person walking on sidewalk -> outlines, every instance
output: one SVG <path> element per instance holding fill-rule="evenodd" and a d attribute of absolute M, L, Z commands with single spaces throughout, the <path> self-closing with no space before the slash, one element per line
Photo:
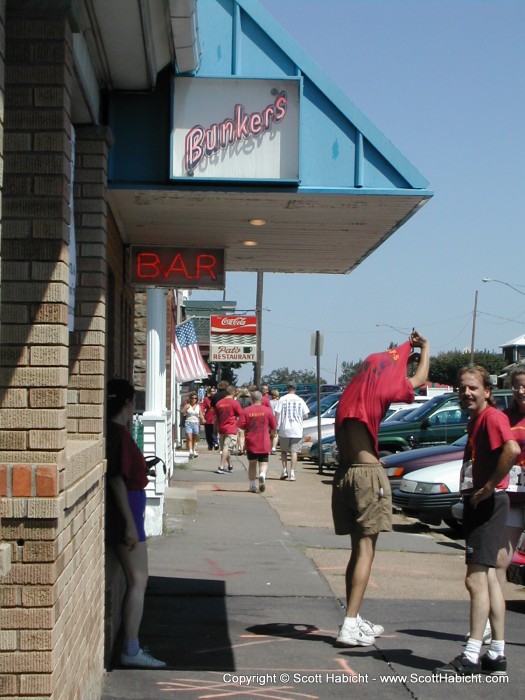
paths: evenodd
<path fill-rule="evenodd" d="M 269 386 L 267 384 L 263 384 L 262 386 L 261 384 L 260 390 L 262 397 L 262 405 L 270 407 L 271 405 L 271 398 L 269 390 Z"/>
<path fill-rule="evenodd" d="M 148 561 L 144 523 L 146 500 L 145 488 L 148 483 L 146 462 L 142 453 L 134 441 L 129 431 L 135 409 L 135 389 L 127 380 L 115 379 L 107 383 L 107 413 L 106 446 L 107 468 L 106 540 L 113 548 L 125 574 L 127 584 L 122 609 L 122 624 L 124 636 L 124 644 L 120 658 L 122 667 L 160 669 L 166 667 L 166 663 L 155 658 L 142 648 L 139 641 L 139 630 L 143 614 L 144 598 L 148 577 Z"/>
<path fill-rule="evenodd" d="M 245 442 L 247 455 L 249 463 L 248 476 L 250 482 L 249 491 L 253 493 L 264 493 L 268 466 L 269 453 L 271 448 L 271 440 L 276 433 L 277 423 L 272 409 L 262 404 L 262 393 L 256 390 L 252 394 L 252 404 L 244 408 L 237 427 L 245 431 Z M 259 465 L 259 475 L 257 478 L 257 465 Z M 259 488 L 257 488 L 257 479 L 258 477 Z"/>
<path fill-rule="evenodd" d="M 211 400 L 216 392 L 215 387 L 208 387 L 206 391 L 206 395 L 201 405 L 201 409 L 204 416 L 204 422 L 205 434 L 208 450 L 218 449 L 218 439 L 215 428 L 216 426 L 216 414 L 214 409 L 211 404 Z"/>
<path fill-rule="evenodd" d="M 414 330 L 409 340 L 398 347 L 368 356 L 341 396 L 336 413 L 335 432 L 339 455 L 339 465 L 333 480 L 332 497 L 332 511 L 336 535 L 351 535 L 351 554 L 346 572 L 347 611 L 335 644 L 339 647 L 370 646 L 384 632 L 384 628 L 361 618 L 360 611 L 369 579 L 379 532 L 392 530 L 392 500 L 389 482 L 379 458 L 378 435 L 381 420 L 391 402 L 414 402 L 414 389 L 426 382 L 429 366 L 429 342 Z M 422 348 L 415 375 L 407 379 L 407 364 L 413 358 L 413 347 Z"/>
<path fill-rule="evenodd" d="M 233 472 L 233 467 L 231 459 L 231 451 L 236 448 L 237 440 L 237 419 L 242 415 L 242 408 L 238 401 L 234 398 L 235 392 L 235 387 L 229 384 L 225 390 L 225 396 L 214 404 L 218 422 L 219 442 L 221 453 L 220 465 L 215 472 L 221 474 Z"/>
<path fill-rule="evenodd" d="M 509 484 L 509 472 L 522 451 L 514 438 L 507 415 L 495 408 L 492 393 L 492 381 L 487 370 L 479 366 L 461 368 L 459 375 L 459 394 L 462 407 L 468 411 L 470 418 L 467 428 L 468 439 L 465 449 L 459 487 L 464 501 L 463 522 L 466 550 L 466 572 L 465 585 L 470 597 L 470 633 L 465 650 L 448 664 L 435 669 L 435 673 L 462 676 L 483 673 L 498 675 L 506 675 L 507 665 L 504 649 L 505 602 L 495 569 L 509 510 L 509 499 L 505 490 Z M 492 638 L 487 654 L 480 658 L 484 628 L 490 615 Z"/>
<path fill-rule="evenodd" d="M 275 413 L 278 424 L 278 430 L 281 453 L 282 471 L 280 478 L 284 480 L 290 478 L 290 481 L 295 481 L 296 477 L 295 471 L 303 433 L 303 420 L 309 415 L 309 410 L 304 400 L 296 394 L 296 384 L 291 380 L 287 385 L 287 394 L 279 399 Z M 288 452 L 290 456 L 290 473 L 288 473 Z"/>
<path fill-rule="evenodd" d="M 275 416 L 275 414 L 279 399 L 279 391 L 275 389 L 271 390 L 270 406 Z M 274 436 L 271 442 L 271 454 L 276 454 L 276 450 L 278 441 L 278 432 L 276 431 Z"/>
<path fill-rule="evenodd" d="M 204 423 L 204 416 L 202 412 L 200 404 L 198 402 L 198 393 L 192 392 L 189 396 L 188 402 L 182 407 L 181 412 L 185 419 L 184 426 L 186 437 L 186 441 L 190 459 L 198 457 L 197 448 L 197 443 L 199 435 L 201 423 Z"/>
<path fill-rule="evenodd" d="M 236 399 L 240 404 L 242 409 L 245 409 L 247 406 L 252 405 L 252 400 L 250 392 L 247 387 L 248 386 L 243 386 L 239 391 Z M 237 441 L 237 455 L 243 455 L 245 451 L 245 436 L 244 431 L 238 424 Z"/>

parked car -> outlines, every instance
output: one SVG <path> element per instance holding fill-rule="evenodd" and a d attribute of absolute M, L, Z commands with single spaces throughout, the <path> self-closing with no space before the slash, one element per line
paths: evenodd
<path fill-rule="evenodd" d="M 382 457 L 414 448 L 449 444 L 466 434 L 468 418 L 468 413 L 462 409 L 459 403 L 459 395 L 455 393 L 448 393 L 434 397 L 415 408 L 414 412 L 407 416 L 381 423 L 378 435 L 379 456 Z M 335 436 L 326 438 L 322 442 L 323 464 L 333 465 L 338 463 L 337 449 L 335 445 Z M 513 399 L 511 390 L 495 390 L 493 394 L 498 408 L 502 409 L 510 405 Z M 310 453 L 311 459 L 317 462 L 317 449 L 312 446 Z"/>
<path fill-rule="evenodd" d="M 322 458 L 321 465 L 331 467 L 336 466 L 337 462 L 337 452 L 332 455 L 332 448 L 336 447 L 335 436 L 333 432 L 329 436 L 323 437 L 321 441 Z M 312 445 L 310 449 L 309 458 L 312 461 L 317 464 L 318 462 L 319 447 L 317 439 L 312 441 Z"/>
<path fill-rule="evenodd" d="M 325 384 L 324 385 L 320 385 L 320 393 L 323 394 L 327 394 L 334 393 L 342 391 L 341 387 L 339 385 Z"/>
<path fill-rule="evenodd" d="M 298 459 L 305 459 L 309 458 L 311 446 L 318 441 L 318 416 L 312 418 L 308 418 L 303 421 L 303 434 L 302 438 L 301 449 L 298 455 Z M 333 435 L 334 429 L 335 418 L 338 402 L 337 400 L 335 404 L 321 415 L 321 437 Z"/>
<path fill-rule="evenodd" d="M 413 412 L 418 407 L 411 404 L 400 403 L 398 404 L 391 404 L 384 417 L 382 423 L 391 420 L 400 420 L 401 418 L 405 419 L 408 415 L 408 414 Z"/>
<path fill-rule="evenodd" d="M 334 426 L 335 424 L 335 415 L 338 402 L 334 404 L 333 413 L 333 419 L 324 423 L 322 428 L 323 450 L 323 465 L 330 466 L 337 463 L 337 448 L 335 442 Z M 300 454 L 305 459 L 309 457 L 318 464 L 317 431 L 317 427 L 307 433 L 303 432 L 303 447 Z M 387 418 L 385 420 L 392 418 L 406 416 L 418 407 L 412 404 L 400 403 L 393 403 L 389 408 L 386 414 Z M 316 418 L 306 420 L 304 424 L 311 420 L 313 425 L 317 426 Z M 332 409 L 322 417 L 332 417 Z M 311 451 L 314 445 L 316 446 L 312 456 Z M 326 443 L 324 438 L 327 438 Z"/>
<path fill-rule="evenodd" d="M 468 412 L 460 407 L 458 393 L 446 393 L 432 398 L 420 406 L 404 420 L 392 420 L 381 424 L 378 435 L 378 440 L 380 456 L 418 447 L 448 444 L 452 443 L 466 433 L 468 418 Z M 512 401 L 512 390 L 495 390 L 493 394 L 498 408 L 502 409 L 507 407 Z"/>
<path fill-rule="evenodd" d="M 438 464 L 456 460 L 462 458 L 467 440 L 467 436 L 465 435 L 449 445 L 442 445 L 405 451 L 383 457 L 382 461 L 388 477 L 392 489 L 399 487 L 403 478 L 409 474 L 420 469 Z"/>
<path fill-rule="evenodd" d="M 336 392 L 326 395 L 321 395 L 320 402 L 320 411 L 321 415 L 333 407 L 336 402 L 338 402 L 342 392 Z M 309 404 L 307 404 L 309 409 L 309 414 L 307 420 L 316 417 L 318 413 L 317 398 Z"/>
<path fill-rule="evenodd" d="M 459 528 L 459 523 L 452 513 L 452 507 L 460 501 L 460 476 L 462 464 L 462 459 L 457 459 L 452 461 L 428 467 L 415 471 L 401 481 L 399 488 L 395 488 L 392 494 L 393 506 L 399 509 L 408 516 L 416 518 L 424 523 L 439 525 L 442 520 L 450 527 Z"/>

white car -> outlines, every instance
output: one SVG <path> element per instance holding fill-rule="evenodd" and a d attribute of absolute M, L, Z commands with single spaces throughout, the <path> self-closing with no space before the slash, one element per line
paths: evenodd
<path fill-rule="evenodd" d="M 301 449 L 298 455 L 298 459 L 308 459 L 312 445 L 318 441 L 318 421 L 317 416 L 307 419 L 303 421 L 303 432 Z M 321 419 L 321 436 L 323 438 L 334 433 L 335 418 L 338 402 L 338 400 L 332 407 L 322 414 Z"/>
<path fill-rule="evenodd" d="M 400 487 L 393 490 L 392 497 L 394 507 L 401 509 L 408 516 L 418 518 L 421 522 L 438 525 L 444 520 L 449 527 L 457 528 L 459 524 L 452 512 L 452 507 L 460 501 L 460 478 L 462 463 L 462 458 L 453 461 L 440 464 L 414 471 L 401 481 Z"/>
<path fill-rule="evenodd" d="M 392 420 L 397 420 L 402 416 L 406 415 L 410 412 L 414 411 L 421 404 L 396 403 L 392 403 L 387 410 L 385 415 L 382 420 L 382 422 L 386 422 Z"/>

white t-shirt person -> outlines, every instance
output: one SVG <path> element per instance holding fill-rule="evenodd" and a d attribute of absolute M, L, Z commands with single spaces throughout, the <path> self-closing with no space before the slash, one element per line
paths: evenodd
<path fill-rule="evenodd" d="M 308 406 L 303 399 L 295 394 L 293 387 L 287 394 L 279 399 L 275 412 L 278 422 L 278 433 L 280 437 L 298 438 L 302 438 L 303 432 L 303 420 L 308 416 L 309 412 Z"/>

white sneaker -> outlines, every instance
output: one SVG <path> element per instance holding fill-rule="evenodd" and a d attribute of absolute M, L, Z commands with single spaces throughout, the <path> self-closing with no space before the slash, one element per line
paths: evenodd
<path fill-rule="evenodd" d="M 292 470 L 290 474 L 290 481 L 295 481 L 296 479 L 295 474 L 296 473 Z"/>
<path fill-rule="evenodd" d="M 249 492 L 254 493 L 258 493 L 258 490 L 256 485 L 252 484 L 249 488 Z"/>
<path fill-rule="evenodd" d="M 121 653 L 121 665 L 130 668 L 140 668 L 159 669 L 166 668 L 166 663 L 155 658 L 146 650 L 141 648 L 137 655 L 132 656 Z"/>
<path fill-rule="evenodd" d="M 337 647 L 370 646 L 374 644 L 375 640 L 373 636 L 368 635 L 358 624 L 355 628 L 349 628 L 341 625 L 340 631 L 335 643 L 336 648 Z"/>
<path fill-rule="evenodd" d="M 379 637 L 385 632 L 384 627 L 380 625 L 376 625 L 370 622 L 369 620 L 363 619 L 358 615 L 358 626 L 364 631 L 367 636 Z"/>
<path fill-rule="evenodd" d="M 284 469 L 281 474 L 280 479 L 282 480 L 286 480 L 288 477 L 288 473 L 286 469 Z"/>
<path fill-rule="evenodd" d="M 259 482 L 259 492 L 262 493 L 265 491 L 265 475 L 260 475 L 258 480 Z"/>

